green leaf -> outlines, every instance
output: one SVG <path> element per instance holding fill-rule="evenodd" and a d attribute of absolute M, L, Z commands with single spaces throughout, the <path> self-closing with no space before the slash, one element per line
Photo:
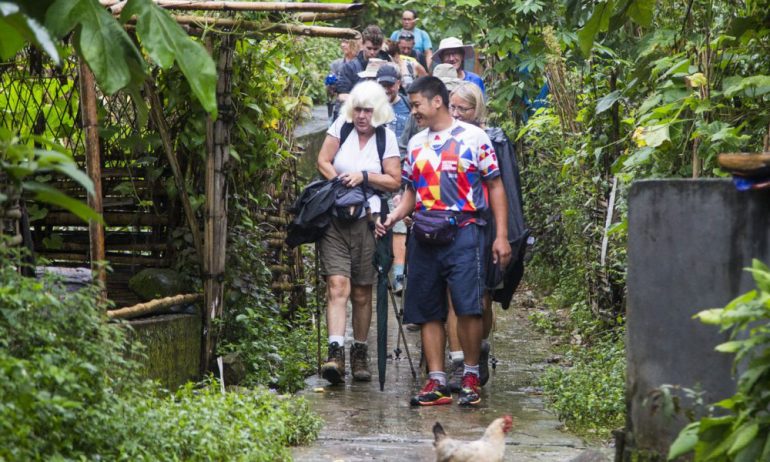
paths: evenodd
<path fill-rule="evenodd" d="M 668 124 L 661 124 L 648 127 L 645 127 L 644 131 L 641 137 L 645 142 L 647 146 L 653 147 L 657 147 L 670 140 L 669 128 Z"/>
<path fill-rule="evenodd" d="M 724 353 L 734 353 L 741 349 L 745 342 L 743 341 L 729 341 L 731 342 L 726 342 L 719 345 L 715 348 L 716 351 Z"/>
<path fill-rule="evenodd" d="M 62 164 L 57 164 L 51 167 L 55 170 L 66 175 L 80 184 L 90 194 L 94 194 L 94 186 L 91 178 L 78 168 L 76 164 L 74 163 Z"/>
<path fill-rule="evenodd" d="M 34 182 L 25 182 L 21 184 L 24 189 L 35 193 L 35 200 L 64 208 L 79 217 L 84 221 L 94 220 L 100 223 L 104 223 L 102 216 L 84 203 L 71 197 L 52 187 L 45 184 Z"/>
<path fill-rule="evenodd" d="M 721 324 L 723 309 L 715 308 L 702 311 L 694 315 L 694 317 L 700 320 L 703 324 L 717 325 Z"/>
<path fill-rule="evenodd" d="M 756 436 L 759 430 L 759 424 L 756 422 L 747 422 L 738 429 L 735 433 L 735 439 L 727 454 L 732 456 L 749 444 Z"/>
<path fill-rule="evenodd" d="M 685 427 L 679 434 L 669 449 L 668 460 L 672 460 L 690 452 L 694 449 L 698 441 L 698 432 L 700 424 L 699 422 L 694 422 Z"/>
<path fill-rule="evenodd" d="M 741 94 L 748 97 L 757 97 L 770 92 L 770 76 L 764 75 L 754 75 L 749 77 L 732 76 L 724 78 L 723 87 L 723 92 L 726 97 L 732 97 Z"/>
<path fill-rule="evenodd" d="M 609 22 L 611 17 L 614 4 L 614 0 L 608 0 L 597 5 L 588 21 L 584 25 L 578 32 L 578 40 L 580 48 L 584 56 L 588 56 L 590 54 L 593 44 L 598 33 L 608 30 Z"/>
<path fill-rule="evenodd" d="M 627 12 L 628 16 L 635 22 L 640 25 L 646 27 L 651 25 L 653 17 L 653 10 L 656 4 L 656 0 L 634 0 L 630 5 Z"/>
<path fill-rule="evenodd" d="M 206 111 L 215 119 L 217 114 L 216 93 L 216 84 L 217 78 L 215 64 L 203 46 L 189 37 L 177 22 L 172 19 L 168 12 L 159 7 L 150 0 L 129 0 L 121 15 L 122 20 L 137 15 L 137 32 L 142 44 L 154 62 L 164 69 L 171 67 L 175 61 L 185 76 L 192 90 Z"/>
<path fill-rule="evenodd" d="M 599 114 L 609 109 L 621 98 L 622 94 L 621 90 L 616 90 L 598 99 L 596 107 L 596 114 Z"/>
<path fill-rule="evenodd" d="M 6 59 L 12 56 L 27 42 L 33 43 L 47 53 L 56 64 L 60 64 L 60 59 L 58 51 L 48 31 L 36 20 L 28 16 L 21 12 L 16 4 L 7 2 L 0 2 L 0 57 Z"/>

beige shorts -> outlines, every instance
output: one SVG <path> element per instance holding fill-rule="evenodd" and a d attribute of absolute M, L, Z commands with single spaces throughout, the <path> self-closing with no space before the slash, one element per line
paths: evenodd
<path fill-rule="evenodd" d="M 345 222 L 333 217 L 331 223 L 326 232 L 319 242 L 319 250 L 322 275 L 327 276 L 337 275 L 348 277 L 353 285 L 373 285 L 377 279 L 377 275 L 373 260 L 375 249 L 375 240 L 373 232 L 370 228 L 367 218 L 362 218 L 354 222 Z"/>

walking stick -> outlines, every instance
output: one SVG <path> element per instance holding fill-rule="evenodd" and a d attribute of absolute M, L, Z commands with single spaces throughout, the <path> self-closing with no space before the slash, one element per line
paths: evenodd
<path fill-rule="evenodd" d="M 398 340 L 403 340 L 405 350 L 410 367 L 413 378 L 416 380 L 417 376 L 411 357 L 404 331 L 402 320 L 399 314 L 399 309 L 389 276 L 388 277 L 388 290 L 397 322 L 399 331 L 397 337 Z"/>
<path fill-rule="evenodd" d="M 315 245 L 315 269 L 315 308 L 316 320 L 317 342 L 317 372 L 320 376 L 321 370 L 321 329 L 320 308 L 319 273 L 319 253 L 317 245 Z"/>

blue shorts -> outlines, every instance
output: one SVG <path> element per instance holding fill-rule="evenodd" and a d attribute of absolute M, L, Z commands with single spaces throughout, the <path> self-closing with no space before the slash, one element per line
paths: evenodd
<path fill-rule="evenodd" d="M 452 299 L 457 316 L 474 315 L 481 315 L 483 307 L 483 295 L 485 288 L 485 251 L 486 245 L 481 226 L 472 223 L 459 229 L 453 242 L 444 246 L 434 246 L 422 244 L 413 238 L 409 240 L 407 251 L 407 285 L 404 314 L 404 323 L 421 324 L 436 320 L 445 321 L 447 317 L 447 287 Z"/>

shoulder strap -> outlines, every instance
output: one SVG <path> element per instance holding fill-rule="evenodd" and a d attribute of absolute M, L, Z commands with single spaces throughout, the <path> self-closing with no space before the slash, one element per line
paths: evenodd
<path fill-rule="evenodd" d="M 354 124 L 351 122 L 344 122 L 341 128 L 340 137 L 340 146 L 342 146 L 347 138 L 350 134 L 354 128 Z"/>
<path fill-rule="evenodd" d="M 384 125 L 380 125 L 375 129 L 376 137 L 376 142 L 379 159 L 381 164 L 382 163 L 386 147 L 386 131 Z"/>

